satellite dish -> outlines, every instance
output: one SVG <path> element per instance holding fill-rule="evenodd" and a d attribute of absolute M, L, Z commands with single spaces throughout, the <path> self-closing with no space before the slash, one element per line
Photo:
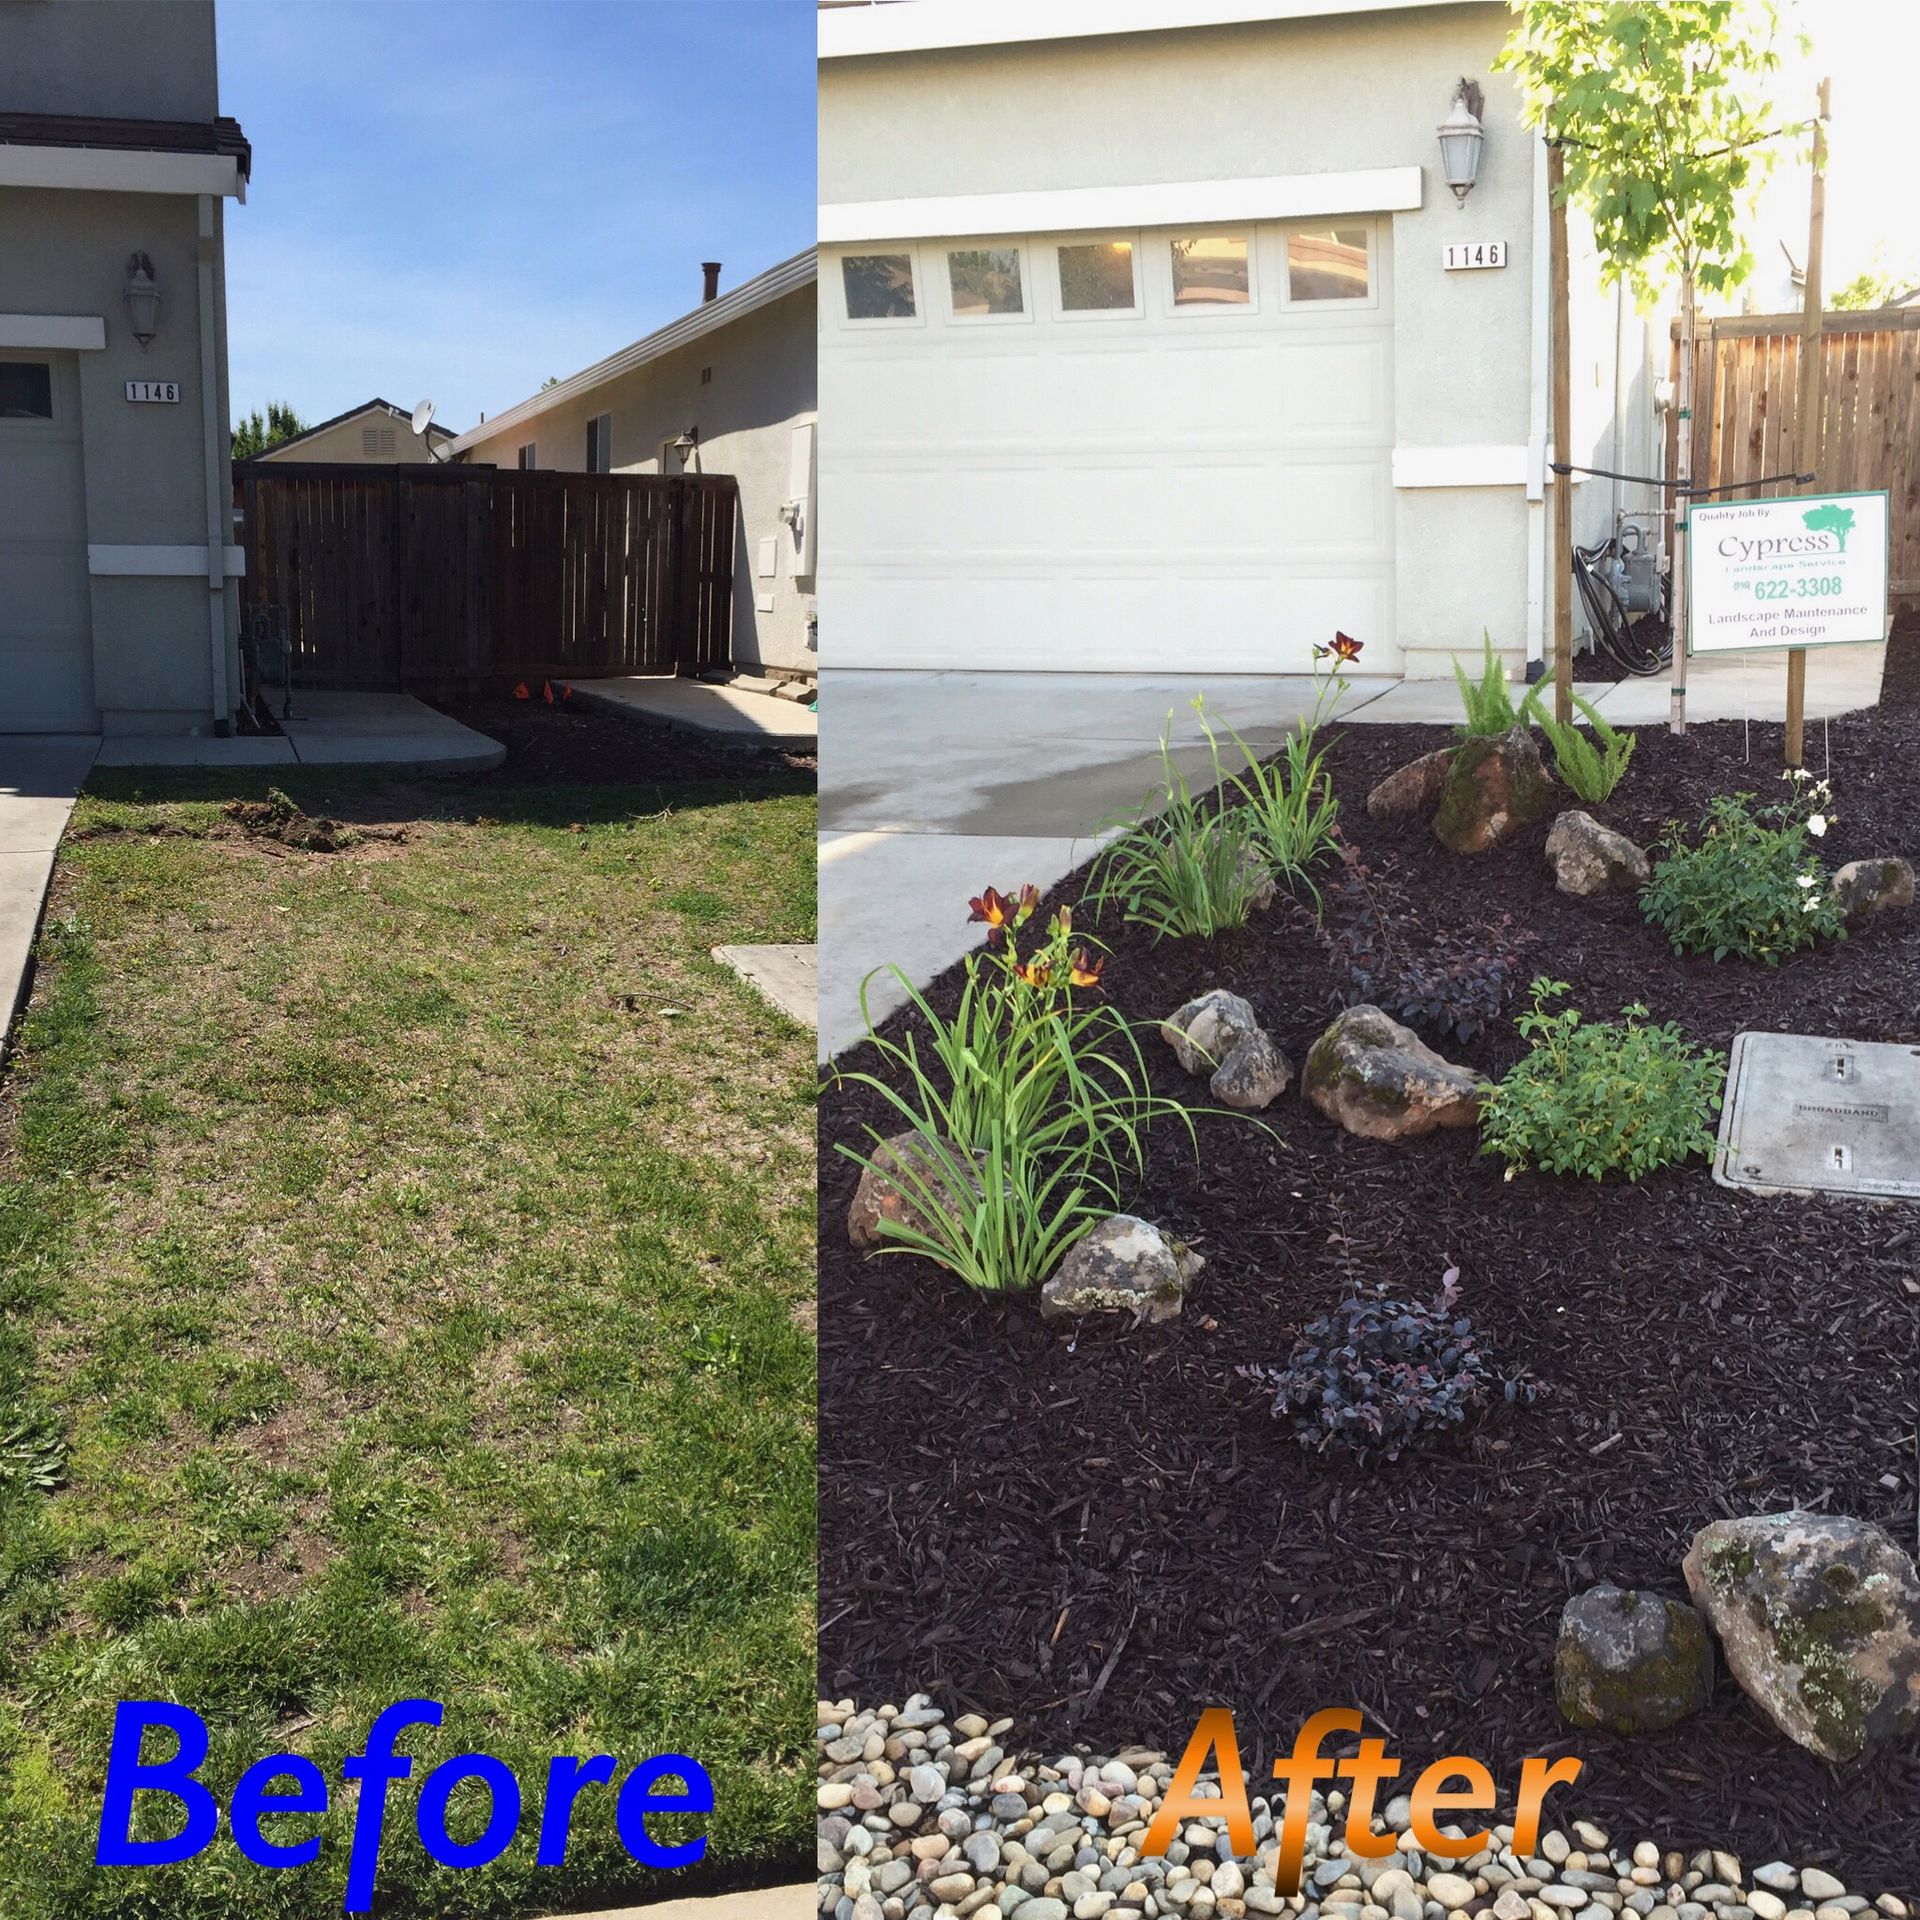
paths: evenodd
<path fill-rule="evenodd" d="M 411 416 L 411 431 L 416 436 L 423 436 L 432 420 L 434 410 L 434 402 L 430 399 L 424 399 L 416 405 Z"/>

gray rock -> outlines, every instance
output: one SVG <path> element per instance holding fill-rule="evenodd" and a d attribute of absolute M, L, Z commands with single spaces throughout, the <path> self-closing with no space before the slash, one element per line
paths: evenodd
<path fill-rule="evenodd" d="M 1433 822 L 1434 836 L 1450 850 L 1464 855 L 1484 852 L 1544 817 L 1554 808 L 1556 789 L 1527 727 L 1518 725 L 1501 737 L 1475 737 L 1464 742 L 1453 755 Z"/>
<path fill-rule="evenodd" d="M 1795 1511 L 1713 1523 L 1696 1535 L 1683 1564 L 1689 1589 L 1721 1640 L 1726 1663 L 1740 1685 L 1789 1737 L 1825 1759 L 1845 1762 L 1920 1725 L 1920 1578 L 1908 1556 L 1879 1528 L 1858 1520 Z"/>
<path fill-rule="evenodd" d="M 1571 1599 L 1563 1610 L 1555 1656 L 1556 1699 L 1562 1716 L 1574 1726 L 1631 1735 L 1666 1730 L 1704 1707 L 1711 1697 L 1715 1661 L 1705 1621 L 1691 1605 L 1649 1591 L 1624 1591 L 1605 1582 Z"/>
<path fill-rule="evenodd" d="M 1604 825 L 1585 812 L 1574 808 L 1559 815 L 1548 834 L 1545 850 L 1547 861 L 1554 870 L 1556 889 L 1565 895 L 1588 896 L 1611 891 L 1632 891 L 1646 884 L 1652 874 L 1647 852 L 1626 836 Z"/>
<path fill-rule="evenodd" d="M 1184 1071 L 1195 1076 L 1212 1074 L 1241 1043 L 1262 1031 L 1251 1005 L 1243 997 L 1221 989 L 1213 989 L 1188 1001 L 1162 1024 L 1161 1031 Z"/>
<path fill-rule="evenodd" d="M 1428 753 L 1389 774 L 1369 791 L 1365 804 L 1368 816 L 1379 821 L 1431 814 L 1439 803 L 1456 750 L 1449 746 Z"/>
<path fill-rule="evenodd" d="M 1916 896 L 1915 869 L 1909 861 L 1895 856 L 1851 861 L 1837 870 L 1831 881 L 1831 893 L 1835 904 L 1849 921 L 1859 921 L 1880 912 L 1912 907 Z"/>
<path fill-rule="evenodd" d="M 1348 1007 L 1330 1024 L 1309 1053 L 1302 1075 L 1302 1092 L 1322 1113 L 1352 1133 L 1372 1139 L 1401 1140 L 1441 1129 L 1473 1126 L 1478 1121 L 1484 1089 L 1476 1074 L 1443 1059 L 1412 1032 L 1372 1005 Z"/>
<path fill-rule="evenodd" d="M 1212 1075 L 1209 1084 L 1212 1095 L 1225 1106 L 1244 1111 L 1262 1111 L 1283 1094 L 1291 1082 L 1293 1070 L 1289 1061 L 1264 1031 L 1257 1030 L 1239 1042 Z"/>
<path fill-rule="evenodd" d="M 1205 1263 L 1200 1256 L 1137 1216 L 1120 1214 L 1103 1221 L 1069 1251 L 1040 1290 L 1040 1313 L 1046 1319 L 1076 1318 L 1089 1313 L 1118 1310 L 1132 1314 L 1136 1324 L 1161 1322 L 1179 1315 L 1186 1291 Z"/>

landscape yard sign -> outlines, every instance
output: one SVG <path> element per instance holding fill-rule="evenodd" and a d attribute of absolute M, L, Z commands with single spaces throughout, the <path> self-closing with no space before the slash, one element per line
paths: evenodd
<path fill-rule="evenodd" d="M 1888 603 L 1889 495 L 1879 491 L 1694 505 L 1688 512 L 1689 652 L 1695 654 L 1752 651 L 1880 641 L 1885 637 Z"/>

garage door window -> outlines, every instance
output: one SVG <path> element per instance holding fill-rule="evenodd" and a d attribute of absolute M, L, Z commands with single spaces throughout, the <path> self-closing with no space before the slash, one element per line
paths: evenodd
<path fill-rule="evenodd" d="M 1061 244 L 1057 250 L 1062 313 L 1131 312 L 1138 308 L 1135 272 L 1135 249 L 1130 239 L 1101 242 Z"/>
<path fill-rule="evenodd" d="M 1368 232 L 1364 226 L 1332 226 L 1292 231 L 1287 238 L 1288 298 L 1293 303 L 1334 300 L 1365 300 L 1369 294 Z"/>
<path fill-rule="evenodd" d="M 43 363 L 0 361 L 0 418 L 52 420 L 51 367 Z"/>
<path fill-rule="evenodd" d="M 978 248 L 950 251 L 948 261 L 953 316 L 957 319 L 970 319 L 1023 316 L 1024 308 L 1020 253 L 1017 248 Z"/>
<path fill-rule="evenodd" d="M 843 256 L 842 269 L 847 316 L 850 321 L 871 321 L 915 318 L 917 312 L 912 255 L 891 253 Z"/>
<path fill-rule="evenodd" d="M 1171 243 L 1173 299 L 1176 309 L 1214 309 L 1250 306 L 1252 297 L 1250 247 L 1246 237 L 1200 236 L 1174 239 Z"/>

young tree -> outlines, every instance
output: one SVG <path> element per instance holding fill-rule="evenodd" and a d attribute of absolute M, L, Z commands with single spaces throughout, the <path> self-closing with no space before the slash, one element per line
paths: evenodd
<path fill-rule="evenodd" d="M 308 424 L 301 419 L 292 406 L 279 402 L 269 402 L 264 415 L 257 409 L 237 422 L 231 433 L 232 458 L 236 460 L 253 457 L 308 430 Z"/>
<path fill-rule="evenodd" d="M 1496 65 L 1517 75 L 1523 98 L 1523 119 L 1563 149 L 1566 199 L 1588 214 L 1607 281 L 1625 280 L 1644 304 L 1677 275 L 1681 326 L 1676 483 L 1682 490 L 1691 478 L 1691 414 L 1697 293 L 1736 288 L 1755 264 L 1741 226 L 1761 182 L 1801 133 L 1783 122 L 1774 94 L 1782 62 L 1782 28 L 1775 0 L 1665 0 L 1650 6 L 1627 0 L 1510 0 L 1518 20 Z M 1673 591 L 1676 636 L 1671 727 L 1682 732 L 1685 718 L 1684 542 L 1675 540 Z"/>

